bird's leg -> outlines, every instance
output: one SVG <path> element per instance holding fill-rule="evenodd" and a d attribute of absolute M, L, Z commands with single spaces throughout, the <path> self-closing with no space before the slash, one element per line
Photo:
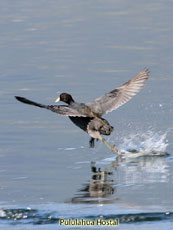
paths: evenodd
<path fill-rule="evenodd" d="M 92 136 L 89 142 L 90 148 L 94 148 L 94 142 L 95 140 Z"/>
<path fill-rule="evenodd" d="M 101 137 L 101 141 L 112 151 L 118 154 L 119 156 L 121 153 L 119 149 L 118 149 L 114 146 L 109 145 L 103 137 Z"/>
<path fill-rule="evenodd" d="M 114 146 L 109 145 L 104 138 L 100 135 L 99 131 L 97 131 L 95 127 L 92 127 L 93 123 L 90 122 L 88 127 L 87 129 L 88 133 L 91 137 L 90 142 L 90 147 L 93 147 L 94 146 L 93 141 L 94 143 L 94 139 L 98 139 L 104 143 L 110 150 L 118 154 L 119 155 L 122 153 Z"/>

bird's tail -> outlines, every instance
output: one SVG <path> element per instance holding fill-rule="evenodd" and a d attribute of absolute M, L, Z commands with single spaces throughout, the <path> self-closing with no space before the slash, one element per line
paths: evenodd
<path fill-rule="evenodd" d="M 23 103 L 32 105 L 42 108 L 46 108 L 47 110 L 47 106 L 42 104 L 37 103 L 33 101 L 27 99 L 23 97 L 17 96 L 14 97 L 18 100 L 18 101 L 23 102 Z"/>

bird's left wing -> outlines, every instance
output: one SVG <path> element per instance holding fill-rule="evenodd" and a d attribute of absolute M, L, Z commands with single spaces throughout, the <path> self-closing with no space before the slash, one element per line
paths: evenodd
<path fill-rule="evenodd" d="M 75 109 L 65 105 L 48 105 L 47 108 L 48 109 L 52 111 L 53 112 L 57 113 L 61 115 L 73 117 L 87 117 L 87 115 L 81 113 Z"/>
<path fill-rule="evenodd" d="M 16 97 L 17 100 L 26 104 L 28 104 L 33 105 L 38 107 L 47 109 L 52 111 L 53 112 L 57 113 L 61 115 L 67 116 L 78 117 L 84 117 L 88 116 L 86 114 L 82 114 L 81 112 L 74 108 L 68 107 L 70 106 L 62 105 L 44 105 L 30 100 L 23 97 L 17 96 Z"/>

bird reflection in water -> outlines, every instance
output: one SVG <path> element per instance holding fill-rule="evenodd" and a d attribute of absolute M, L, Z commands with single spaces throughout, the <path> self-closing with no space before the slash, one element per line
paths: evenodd
<path fill-rule="evenodd" d="M 119 198 L 108 199 L 111 195 L 115 193 L 116 191 L 115 185 L 116 183 L 113 178 L 113 173 L 110 169 L 114 168 L 114 170 L 117 170 L 118 165 L 121 161 L 121 156 L 118 156 L 115 161 L 111 163 L 108 167 L 103 170 L 100 169 L 102 168 L 96 167 L 96 162 L 91 162 L 91 169 L 92 175 L 91 179 L 89 183 L 85 183 L 82 189 L 79 190 L 77 195 L 69 201 L 72 203 L 89 203 L 102 204 L 111 203 L 114 201 L 119 200 Z"/>

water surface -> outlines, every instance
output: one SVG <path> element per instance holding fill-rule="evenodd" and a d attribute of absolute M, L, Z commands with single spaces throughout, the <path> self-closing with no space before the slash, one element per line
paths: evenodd
<path fill-rule="evenodd" d="M 173 161 L 172 154 L 173 144 L 172 119 L 173 115 L 172 102 L 172 38 L 173 34 L 172 19 L 172 2 L 168 0 L 164 1 L 133 1 L 133 5 L 126 1 L 81 1 L 77 0 L 67 1 L 18 1 L 5 0 L 0 2 L 0 27 L 1 31 L 0 40 L 0 101 L 1 105 L 0 128 L 0 223 L 1 229 L 57 229 L 59 218 L 81 218 L 92 219 L 101 217 L 106 218 L 120 218 L 120 229 L 159 229 L 171 229 L 173 206 L 172 194 L 173 186 Z M 131 101 L 116 111 L 105 116 L 114 127 L 116 131 L 106 140 L 111 144 L 116 144 L 124 153 L 122 158 L 118 158 L 101 143 L 97 142 L 94 149 L 90 149 L 88 143 L 90 137 L 72 124 L 69 119 L 57 115 L 48 111 L 22 104 L 14 99 L 15 94 L 46 104 L 53 104 L 59 93 L 69 91 L 77 101 L 87 102 L 123 84 L 144 67 L 148 67 L 151 71 L 150 78 L 142 92 Z"/>

